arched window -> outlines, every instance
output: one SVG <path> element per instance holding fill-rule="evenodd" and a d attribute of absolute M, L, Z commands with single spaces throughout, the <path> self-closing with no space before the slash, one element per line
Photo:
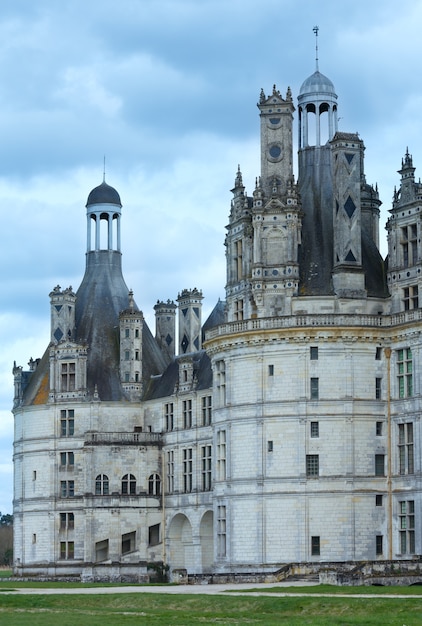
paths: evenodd
<path fill-rule="evenodd" d="M 134 475 L 131 474 L 127 474 L 123 476 L 122 481 L 122 494 L 125 495 L 132 495 L 136 494 L 136 479 Z"/>
<path fill-rule="evenodd" d="M 101 474 L 96 477 L 95 482 L 95 495 L 108 495 L 109 493 L 109 480 L 108 476 L 104 474 Z"/>
<path fill-rule="evenodd" d="M 148 487 L 148 491 L 149 495 L 158 496 L 161 494 L 161 479 L 159 475 L 157 474 L 152 474 L 149 478 Z"/>

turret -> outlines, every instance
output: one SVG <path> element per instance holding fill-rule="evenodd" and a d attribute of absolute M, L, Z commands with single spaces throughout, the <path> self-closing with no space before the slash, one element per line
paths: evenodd
<path fill-rule="evenodd" d="M 287 182 L 293 175 L 292 129 L 294 107 L 290 88 L 287 89 L 286 98 L 282 97 L 280 92 L 274 84 L 272 93 L 267 97 L 262 89 L 258 106 L 260 113 L 261 139 L 261 173 L 262 185 L 266 194 L 270 195 L 274 179 L 276 179 L 281 193 L 285 193 Z"/>
<path fill-rule="evenodd" d="M 226 261 L 227 273 L 226 294 L 228 317 L 229 321 L 238 321 L 251 316 L 250 306 L 251 300 L 250 283 L 252 259 L 253 259 L 252 220 L 252 199 L 247 196 L 242 178 L 242 174 L 238 165 L 234 188 L 231 190 L 233 194 L 229 221 L 225 243 L 226 247 Z"/>
<path fill-rule="evenodd" d="M 415 182 L 413 160 L 407 149 L 398 173 L 401 175 L 400 188 L 394 192 L 393 207 L 390 211 L 391 216 L 387 223 L 389 260 L 388 284 L 392 297 L 392 312 L 419 308 L 420 304 L 419 288 L 422 292 L 421 268 L 422 264 L 422 255 L 420 243 L 422 235 L 420 219 L 420 213 L 422 206 L 422 183 Z"/>
<path fill-rule="evenodd" d="M 57 343 L 63 340 L 71 340 L 74 338 L 75 326 L 75 311 L 76 295 L 70 287 L 62 291 L 58 284 L 50 294 L 51 312 L 51 342 Z"/>
<path fill-rule="evenodd" d="M 202 348 L 201 325 L 201 314 L 203 297 L 201 292 L 195 288 L 191 290 L 185 289 L 178 295 L 177 301 L 179 306 L 179 353 L 184 354 L 198 351 Z"/>
<path fill-rule="evenodd" d="M 175 355 L 175 319 L 177 306 L 173 301 L 167 300 L 167 302 L 161 301 L 157 301 L 157 303 L 154 307 L 155 312 L 156 330 L 155 338 L 160 348 L 167 359 L 169 363 Z"/>
<path fill-rule="evenodd" d="M 142 312 L 135 308 L 133 292 L 129 290 L 129 306 L 119 313 L 120 354 L 120 377 L 122 386 L 125 391 L 131 400 L 136 400 L 140 399 L 142 391 L 142 339 L 144 318 Z"/>

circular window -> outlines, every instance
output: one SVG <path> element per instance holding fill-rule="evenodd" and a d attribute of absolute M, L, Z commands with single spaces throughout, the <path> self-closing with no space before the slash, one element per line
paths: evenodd
<path fill-rule="evenodd" d="M 274 145 L 270 147 L 269 152 L 270 156 L 274 159 L 276 159 L 280 158 L 281 154 L 281 147 L 277 145 Z"/>

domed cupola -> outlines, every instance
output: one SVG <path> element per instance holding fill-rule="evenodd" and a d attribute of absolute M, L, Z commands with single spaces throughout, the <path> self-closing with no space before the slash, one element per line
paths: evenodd
<path fill-rule="evenodd" d="M 304 148 L 311 146 L 319 146 L 331 140 L 337 130 L 337 95 L 332 81 L 317 70 L 302 83 L 298 98 L 299 120 L 299 147 Z"/>
<path fill-rule="evenodd" d="M 87 252 L 103 250 L 121 250 L 120 236 L 121 202 L 119 194 L 116 189 L 106 183 L 104 178 L 102 183 L 91 191 L 88 197 L 86 206 L 87 212 Z M 113 227 L 116 224 L 115 233 Z M 94 228 L 91 226 L 94 222 Z M 102 227 L 104 224 L 106 228 Z"/>
<path fill-rule="evenodd" d="M 107 184 L 104 180 L 101 184 L 93 189 L 90 193 L 88 197 L 86 207 L 97 204 L 113 204 L 117 205 L 121 207 L 121 202 L 119 194 L 113 187 Z"/>
<path fill-rule="evenodd" d="M 332 96 L 337 100 L 337 94 L 336 96 L 334 85 L 330 79 L 321 73 L 317 70 L 303 82 L 299 94 L 299 99 L 307 96 L 324 95 L 324 94 Z"/>
<path fill-rule="evenodd" d="M 301 87 L 298 98 L 299 120 L 299 149 L 306 148 L 309 146 L 320 146 L 331 140 L 337 131 L 338 122 L 337 115 L 337 95 L 332 81 L 319 71 L 318 62 L 318 46 L 316 42 L 316 71 L 304 81 Z M 314 27 L 314 32 L 317 39 L 318 33 L 318 27 Z"/>

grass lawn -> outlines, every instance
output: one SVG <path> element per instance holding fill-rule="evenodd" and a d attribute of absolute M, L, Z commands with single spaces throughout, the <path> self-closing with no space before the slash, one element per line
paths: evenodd
<path fill-rule="evenodd" d="M 422 601 L 419 597 L 394 599 L 382 597 L 358 598 L 351 595 L 347 598 L 310 596 L 306 597 L 246 597 L 232 596 L 143 594 L 79 595 L 21 595 L 17 593 L 12 595 L 0 594 L 0 623 L 9 626 L 82 626 L 128 626 L 142 624 L 154 626 L 159 625 L 185 626 L 209 624 L 228 625 L 246 625 L 327 626 L 420 626 L 422 622 Z"/>

